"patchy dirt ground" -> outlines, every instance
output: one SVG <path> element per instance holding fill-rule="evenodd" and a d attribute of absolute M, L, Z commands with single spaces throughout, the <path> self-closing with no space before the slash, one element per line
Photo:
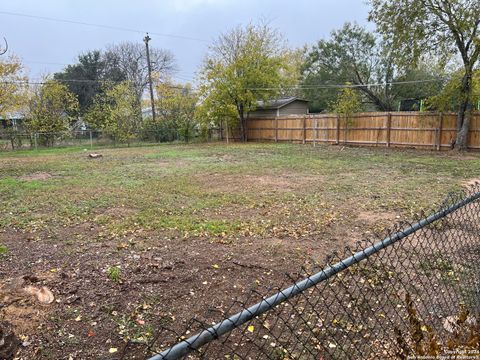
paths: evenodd
<path fill-rule="evenodd" d="M 30 174 L 22 176 L 21 176 L 17 179 L 25 181 L 30 181 L 47 180 L 53 177 L 53 175 L 47 172 L 38 172 Z"/>
<path fill-rule="evenodd" d="M 195 314 L 209 322 L 223 319 L 235 298 L 245 300 L 252 288 L 263 294 L 287 283 L 285 273 L 298 274 L 303 270 L 312 271 L 324 264 L 325 256 L 363 239 L 383 232 L 394 223 L 443 198 L 445 193 L 480 175 L 480 156 L 471 153 L 464 161 L 433 153 L 323 147 L 313 148 L 295 145 L 255 145 L 166 146 L 124 149 L 99 149 L 103 159 L 89 160 L 82 151 L 61 151 L 27 154 L 13 153 L 0 156 L 0 319 L 7 334 L 9 328 L 16 338 L 9 337 L 17 359 L 101 359 L 142 358 L 149 354 L 147 347 L 159 328 L 169 327 L 181 333 Z M 29 286 L 38 289 L 47 288 L 55 299 L 49 304 L 41 302 L 36 295 L 24 290 Z"/>

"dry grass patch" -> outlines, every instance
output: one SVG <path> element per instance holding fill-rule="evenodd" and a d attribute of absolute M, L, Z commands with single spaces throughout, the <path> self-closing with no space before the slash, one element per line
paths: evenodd
<path fill-rule="evenodd" d="M 257 175 L 247 174 L 220 174 L 216 173 L 196 179 L 206 191 L 210 191 L 224 193 L 244 193 L 251 192 L 263 193 L 290 192 L 299 190 L 314 183 L 324 180 L 322 176 L 314 176 L 291 173 Z"/>
<path fill-rule="evenodd" d="M 19 180 L 26 181 L 44 181 L 52 178 L 55 177 L 53 174 L 46 172 L 38 172 L 26 175 L 25 175 L 18 177 Z"/>

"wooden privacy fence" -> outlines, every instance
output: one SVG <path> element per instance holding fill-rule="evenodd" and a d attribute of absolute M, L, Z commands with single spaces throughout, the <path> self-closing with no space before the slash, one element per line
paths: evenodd
<path fill-rule="evenodd" d="M 456 136 L 456 113 L 406 112 L 376 113 L 358 113 L 347 118 L 333 114 L 297 115 L 275 118 L 249 119 L 247 127 L 247 140 L 252 141 L 287 141 L 307 143 L 326 143 L 394 147 L 416 147 L 429 148 L 438 150 L 451 148 Z M 474 113 L 471 118 L 470 128 L 467 145 L 469 149 L 480 149 L 480 113 Z"/>

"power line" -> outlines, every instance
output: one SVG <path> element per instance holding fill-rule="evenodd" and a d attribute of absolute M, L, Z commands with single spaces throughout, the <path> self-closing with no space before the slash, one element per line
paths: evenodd
<path fill-rule="evenodd" d="M 101 24 L 84 22 L 80 21 L 64 19 L 42 16 L 12 12 L 4 11 L 0 11 L 0 14 L 21 17 L 37 19 L 41 20 L 57 22 L 88 26 L 128 32 L 139 33 L 144 34 L 149 31 L 116 26 Z M 151 34 L 164 37 L 168 37 L 186 40 L 202 42 L 208 43 L 208 40 L 198 38 L 180 35 L 152 32 L 148 32 Z"/>
<path fill-rule="evenodd" d="M 51 79 L 54 81 L 61 83 L 70 83 L 105 84 L 118 84 L 126 82 L 131 83 L 133 82 L 129 80 L 101 80 L 79 79 Z M 11 81 L 0 81 L 0 84 L 11 85 L 15 84 L 18 85 L 32 86 L 37 85 L 48 85 L 50 82 L 43 80 L 13 80 Z M 162 85 L 172 89 L 177 89 L 182 90 L 186 88 L 185 86 L 175 85 L 163 83 Z"/>
<path fill-rule="evenodd" d="M 74 66 L 78 64 L 79 63 L 74 62 L 68 63 L 52 62 L 33 60 L 28 60 L 22 59 L 21 62 L 27 64 L 38 64 L 53 65 L 70 66 Z M 195 74 L 182 72 L 178 72 L 171 75 L 170 76 L 181 80 L 190 81 L 194 81 Z M 88 66 L 92 65 L 93 64 L 88 64 Z"/>
<path fill-rule="evenodd" d="M 440 79 L 431 79 L 419 80 L 403 81 L 383 83 L 354 84 L 333 84 L 301 85 L 297 85 L 281 87 L 279 88 L 286 89 L 294 89 L 317 88 L 349 88 L 370 87 L 391 85 L 414 84 L 418 83 L 437 82 L 444 81 L 447 79 L 444 78 Z M 80 82 L 91 83 L 104 82 L 119 83 L 127 81 L 128 82 L 132 82 L 129 80 L 104 80 L 82 79 L 51 79 L 60 82 Z M 39 80 L 27 80 L 23 81 L 19 80 L 17 81 L 0 81 L 0 83 L 36 83 L 43 84 L 48 82 Z M 277 89 L 280 87 L 252 87 L 245 89 L 252 90 L 264 90 Z"/>
<path fill-rule="evenodd" d="M 36 64 L 53 65 L 59 65 L 64 66 L 73 65 L 71 64 L 64 63 L 50 62 L 46 62 L 31 60 L 22 60 L 23 63 L 32 64 Z"/>
<path fill-rule="evenodd" d="M 176 74 L 172 75 L 172 77 L 180 80 L 191 82 L 193 82 L 195 79 L 189 77 L 185 77 L 181 75 L 174 75 Z"/>
<path fill-rule="evenodd" d="M 128 80 L 103 80 L 81 79 L 50 79 L 52 80 L 61 83 L 114 83 L 131 82 Z M 0 81 L 0 83 L 9 83 L 28 84 L 32 84 L 39 85 L 48 84 L 48 81 L 42 80 L 26 80 L 24 81 L 10 81 L 12 82 L 6 81 Z"/>
<path fill-rule="evenodd" d="M 332 89 L 353 88 L 376 87 L 382 87 L 388 85 L 398 85 L 413 84 L 446 81 L 445 77 L 440 79 L 431 79 L 419 80 L 403 81 L 383 83 L 355 84 L 328 84 L 306 85 L 286 86 L 279 88 L 281 89 L 287 90 Z M 80 79 L 53 79 L 56 81 L 66 83 L 90 83 L 109 84 L 107 83 L 115 84 L 125 82 L 132 82 L 129 80 L 102 80 Z M 13 84 L 36 85 L 41 85 L 48 84 L 48 82 L 44 80 L 18 80 L 16 81 L 0 81 L 0 84 Z M 253 87 L 244 89 L 248 90 L 278 90 L 279 87 Z M 172 88 L 183 89 L 186 87 L 174 85 L 162 84 Z"/>
<path fill-rule="evenodd" d="M 444 78 L 440 78 L 438 79 L 412 80 L 410 81 L 401 81 L 382 83 L 355 84 L 323 84 L 301 85 L 297 85 L 282 87 L 282 89 L 286 89 L 293 90 L 298 89 L 298 90 L 321 89 L 331 89 L 354 88 L 377 87 L 383 87 L 389 85 L 397 85 L 416 84 L 421 83 L 442 82 L 448 79 Z M 252 88 L 247 88 L 247 90 L 277 90 L 279 87 L 250 87 Z"/>

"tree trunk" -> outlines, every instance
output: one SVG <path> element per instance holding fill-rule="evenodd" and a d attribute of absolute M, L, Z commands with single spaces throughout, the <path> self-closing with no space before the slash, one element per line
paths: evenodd
<path fill-rule="evenodd" d="M 457 116 L 457 135 L 455 143 L 455 149 L 460 150 L 467 150 L 467 145 L 468 135 L 470 124 L 470 120 L 471 106 L 470 101 L 471 93 L 472 71 L 467 69 L 462 81 L 461 93 L 461 97 L 463 100 L 460 105 L 459 110 Z"/>
<path fill-rule="evenodd" d="M 240 115 L 240 133 L 241 141 L 244 142 L 245 142 L 245 133 L 244 120 L 244 116 L 242 115 Z"/>
<path fill-rule="evenodd" d="M 362 87 L 357 88 L 366 95 L 368 99 L 372 102 L 379 111 L 391 111 L 393 110 L 392 106 L 388 102 L 381 99 L 373 92 L 365 86 L 360 86 Z"/>
<path fill-rule="evenodd" d="M 470 125 L 470 109 L 468 109 L 463 113 L 462 126 L 458 129 L 457 136 L 455 145 L 455 149 L 460 150 L 462 151 L 467 149 L 467 145 L 469 129 Z M 459 116 L 460 118 L 460 113 Z"/>
<path fill-rule="evenodd" d="M 244 142 L 246 141 L 246 122 L 243 105 L 240 105 L 238 108 L 240 123 L 241 141 Z"/>

